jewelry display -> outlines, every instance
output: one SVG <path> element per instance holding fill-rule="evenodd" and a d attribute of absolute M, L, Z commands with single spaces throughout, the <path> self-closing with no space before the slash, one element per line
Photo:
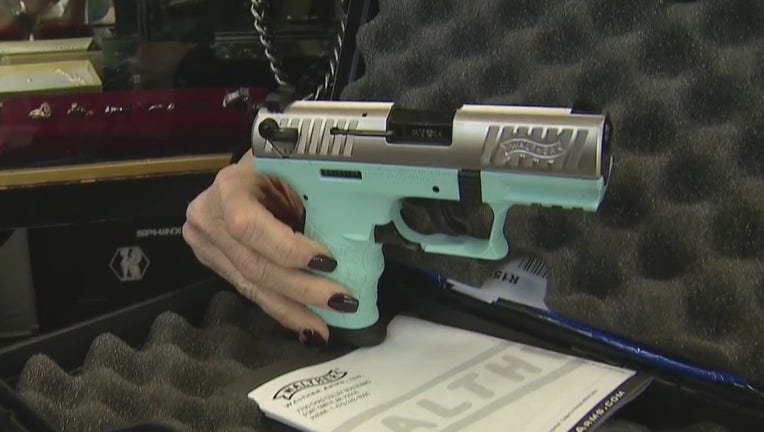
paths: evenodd
<path fill-rule="evenodd" d="M 175 109 L 175 105 L 171 103 L 167 105 L 166 106 L 162 104 L 156 104 L 149 107 L 148 111 L 150 112 L 160 110 L 167 111 L 167 112 L 171 111 Z"/>
<path fill-rule="evenodd" d="M 66 114 L 73 115 L 73 114 L 78 115 L 90 116 L 94 113 L 91 111 L 89 111 L 79 105 L 79 104 L 75 102 L 71 104 L 71 105 Z"/>
<path fill-rule="evenodd" d="M 42 92 L 92 93 L 99 93 L 103 90 L 101 81 L 90 61 L 62 61 L 58 62 L 21 64 L 0 65 L 0 94 L 3 98 L 14 97 Z"/>
<path fill-rule="evenodd" d="M 69 79 L 63 74 L 52 71 L 36 70 L 29 73 L 22 72 L 5 74 L 0 73 L 0 88 L 4 93 L 8 93 L 12 92 L 17 94 L 32 90 L 43 90 L 63 88 L 81 87 L 85 85 L 84 80 L 79 82 L 76 79 L 73 81 Z"/>
<path fill-rule="evenodd" d="M 180 135 L 210 122 L 214 117 L 216 124 L 228 124 L 234 128 L 242 128 L 248 115 L 246 110 L 237 109 L 240 105 L 237 99 L 258 101 L 264 98 L 266 90 L 242 88 L 233 93 L 226 89 L 182 91 L 177 90 L 167 91 L 145 92 L 136 100 L 132 100 L 132 94 L 127 95 L 117 94 L 105 95 L 96 93 L 36 96 L 8 99 L 4 104 L 3 110 L 4 122 L 8 124 L 31 122 L 42 124 L 41 120 L 51 119 L 43 127 L 55 122 L 58 134 L 68 134 L 68 123 L 76 123 L 80 120 L 96 126 L 103 124 L 129 128 L 132 121 L 141 122 L 148 128 L 156 127 L 167 122 L 174 124 L 182 124 Z M 176 113 L 184 115 L 173 116 L 164 116 L 160 113 L 172 114 Z M 196 134 L 193 139 L 203 140 L 202 135 Z M 78 124 L 71 131 L 76 131 L 83 126 Z M 218 105 L 221 99 L 225 99 L 223 106 Z M 140 135 L 144 133 L 136 130 L 135 134 Z M 56 69 L 48 69 L 49 75 Z M 131 133 L 119 132 L 126 136 Z"/>
<path fill-rule="evenodd" d="M 251 124 L 250 112 L 237 103 L 221 106 L 221 101 L 230 91 L 229 87 L 203 89 L 169 89 L 98 93 L 35 94 L 22 97 L 14 97 L 3 100 L 3 135 L 0 140 L 0 154 L 15 161 L 37 161 L 41 158 L 57 158 L 86 153 L 109 155 L 113 152 L 126 152 L 132 155 L 164 155 L 169 150 L 181 152 L 189 151 L 210 153 L 219 152 L 222 146 L 244 146 L 249 139 Z M 268 88 L 239 88 L 236 95 L 257 104 L 265 100 Z M 65 77 L 55 72 L 56 66 L 44 68 L 30 77 L 36 82 L 38 78 L 64 81 Z M 17 70 L 7 76 L 0 73 L 0 82 L 12 75 L 23 84 L 23 78 Z M 74 75 L 88 76 L 78 68 L 60 67 Z M 72 87 L 78 91 L 84 87 Z"/>
<path fill-rule="evenodd" d="M 80 37 L 78 38 L 50 39 L 40 39 L 33 41 L 26 40 L 12 41 L 4 41 L 0 48 L 0 56 L 32 55 L 36 55 L 56 53 L 66 53 L 85 52 L 92 46 L 94 37 Z"/>
<path fill-rule="evenodd" d="M 49 119 L 52 115 L 51 107 L 47 102 L 40 104 L 40 107 L 29 112 L 29 118 L 35 120 Z"/>
<path fill-rule="evenodd" d="M 55 69 L 55 73 L 66 78 L 70 83 L 80 86 L 86 85 L 86 82 L 84 78 L 78 75 L 74 75 L 63 70 L 59 68 Z"/>
<path fill-rule="evenodd" d="M 126 110 L 122 107 L 112 106 L 108 106 L 104 109 L 104 113 L 109 115 L 113 114 L 122 113 Z"/>
<path fill-rule="evenodd" d="M 46 119 L 52 117 L 52 110 L 50 104 L 45 102 L 38 108 L 30 111 L 29 118 L 37 120 L 38 119 Z M 69 115 L 73 115 L 89 117 L 94 115 L 94 111 L 87 109 L 76 102 L 72 102 L 66 112 Z M 170 103 L 168 104 L 156 104 L 152 105 L 148 108 L 147 112 L 160 111 L 169 112 L 175 110 L 175 104 Z M 127 108 L 119 106 L 107 105 L 103 110 L 104 114 L 109 115 L 124 113 L 127 111 Z"/>

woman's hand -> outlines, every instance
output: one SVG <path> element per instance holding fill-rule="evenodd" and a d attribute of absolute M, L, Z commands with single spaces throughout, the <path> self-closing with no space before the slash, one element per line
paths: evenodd
<path fill-rule="evenodd" d="M 302 219 L 303 208 L 298 198 L 288 186 L 276 179 L 254 173 L 251 153 L 247 153 L 240 162 L 222 169 L 211 186 L 189 204 L 182 235 L 199 260 L 229 282 L 243 295 L 258 305 L 269 315 L 286 327 L 299 333 L 301 342 L 312 346 L 325 345 L 329 335 L 328 326 L 304 305 L 311 305 L 351 314 L 358 308 L 358 301 L 350 296 L 347 290 L 333 281 L 308 273 L 307 269 L 331 272 L 337 265 L 327 249 L 294 230 Z"/>

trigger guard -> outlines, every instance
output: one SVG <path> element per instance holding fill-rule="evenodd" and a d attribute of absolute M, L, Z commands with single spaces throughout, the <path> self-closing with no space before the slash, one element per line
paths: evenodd
<path fill-rule="evenodd" d="M 420 244 L 407 240 L 400 232 L 393 222 L 384 225 L 379 225 L 374 227 L 374 234 L 375 242 L 384 245 L 399 246 L 415 252 L 424 252 L 420 245 Z"/>
<path fill-rule="evenodd" d="M 430 208 L 428 212 L 437 229 L 443 230 L 445 234 L 454 236 L 459 235 L 467 235 L 468 233 L 464 226 L 461 225 L 462 231 L 455 227 L 455 222 L 453 217 L 447 217 L 447 212 L 446 203 L 436 200 L 434 201 L 434 206 Z"/>
<path fill-rule="evenodd" d="M 391 219 L 395 227 L 408 242 L 417 242 L 423 252 L 462 256 L 485 260 L 495 260 L 504 258 L 509 251 L 509 241 L 503 236 L 503 229 L 506 219 L 506 212 L 511 205 L 490 205 L 494 214 L 494 223 L 491 229 L 492 235 L 489 239 L 477 239 L 467 236 L 458 236 L 461 238 L 446 238 L 450 236 L 442 234 L 421 234 L 408 227 L 402 217 L 399 203 L 397 211 L 393 212 Z M 462 248 L 463 253 L 450 253 L 448 242 L 454 242 Z M 500 239 L 493 239 L 494 234 L 500 236 Z M 473 247 L 464 245 L 469 242 Z M 463 252 L 469 248 L 468 254 Z"/>

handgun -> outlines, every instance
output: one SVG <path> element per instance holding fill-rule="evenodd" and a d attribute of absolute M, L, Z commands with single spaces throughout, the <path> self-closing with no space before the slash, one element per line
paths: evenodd
<path fill-rule="evenodd" d="M 295 101 L 280 107 L 265 105 L 256 109 L 252 130 L 252 152 L 256 172 L 283 180 L 301 197 L 305 212 L 303 234 L 328 248 L 338 264 L 333 273 L 318 273 L 342 285 L 360 301 L 358 311 L 348 314 L 310 307 L 330 328 L 331 336 L 356 347 L 374 346 L 386 340 L 386 328 L 381 324 L 378 303 L 378 282 L 385 267 L 382 245 L 392 236 L 429 253 L 497 261 L 507 256 L 511 248 L 504 234 L 507 213 L 511 206 L 540 206 L 596 212 L 604 198 L 613 164 L 610 142 L 612 127 L 608 114 L 578 112 L 571 108 L 465 104 L 453 109 L 433 110 L 407 107 L 391 102 L 335 101 Z M 423 233 L 411 228 L 400 214 L 405 199 L 422 199 L 446 202 L 456 205 L 487 205 L 493 211 L 493 224 L 486 239 L 458 233 Z"/>

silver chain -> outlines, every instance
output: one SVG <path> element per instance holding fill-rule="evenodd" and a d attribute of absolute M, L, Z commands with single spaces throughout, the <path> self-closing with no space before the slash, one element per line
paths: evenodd
<path fill-rule="evenodd" d="M 253 24 L 264 50 L 265 56 L 268 61 L 270 69 L 277 84 L 281 86 L 289 86 L 288 78 L 282 69 L 271 39 L 272 37 L 266 25 L 266 0 L 250 0 L 251 4 L 250 11 L 253 17 Z M 338 65 L 345 29 L 345 18 L 343 6 L 344 0 L 337 0 L 339 4 L 340 20 L 340 27 L 337 33 L 333 50 L 329 62 L 329 69 L 324 73 L 322 81 L 313 92 L 304 97 L 303 100 L 313 99 L 317 99 L 326 91 L 330 88 Z"/>

